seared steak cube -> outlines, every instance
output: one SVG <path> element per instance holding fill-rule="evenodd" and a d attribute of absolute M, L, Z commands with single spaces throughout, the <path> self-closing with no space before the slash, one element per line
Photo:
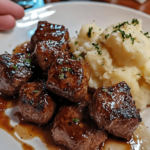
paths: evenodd
<path fill-rule="evenodd" d="M 19 53 L 15 54 L 4 54 L 0 55 L 0 93 L 1 91 L 3 95 L 8 96 L 13 96 L 19 94 L 20 87 L 24 84 L 27 83 L 32 75 L 31 66 L 31 59 L 29 59 L 27 54 L 22 53 Z"/>
<path fill-rule="evenodd" d="M 42 125 L 47 123 L 52 117 L 54 113 L 55 108 L 55 104 L 52 100 L 51 98 L 45 90 L 46 88 L 46 84 L 42 82 L 33 82 L 25 84 L 21 87 L 19 94 L 19 102 L 18 107 L 19 105 L 19 110 L 21 114 L 25 119 L 27 121 L 36 123 Z"/>
<path fill-rule="evenodd" d="M 104 127 L 108 132 L 116 136 L 126 139 L 130 139 L 133 134 L 135 130 L 139 125 L 141 121 L 141 116 L 140 118 L 139 110 L 136 109 L 135 103 L 132 98 L 131 95 L 129 86 L 124 82 L 121 82 L 114 86 L 111 86 L 107 88 L 103 87 L 97 89 L 94 95 L 90 105 L 89 107 L 89 111 L 91 116 L 96 122 L 99 127 L 102 128 Z"/>
<path fill-rule="evenodd" d="M 54 121 L 52 131 L 52 136 L 55 142 L 62 145 L 66 146 L 68 149 L 73 150 L 99 150 L 100 147 L 102 143 L 106 140 L 107 136 L 107 134 L 105 131 L 101 130 L 98 129 L 96 125 L 92 120 L 88 114 L 86 109 L 81 108 L 77 107 L 69 106 L 71 107 L 63 106 L 59 111 Z"/>
<path fill-rule="evenodd" d="M 76 102 L 78 102 L 82 100 L 87 93 L 88 82 L 89 80 L 90 75 L 89 68 L 88 64 L 87 64 L 83 62 L 71 59 L 65 58 L 58 58 L 52 65 L 48 72 L 48 75 L 47 86 L 49 90 L 61 96 L 66 98 L 71 101 Z"/>
<path fill-rule="evenodd" d="M 35 48 L 34 54 L 35 58 L 35 59 L 37 63 L 43 71 L 48 71 L 49 67 L 51 66 L 52 62 L 56 61 L 55 60 L 58 56 L 63 57 L 64 55 L 68 55 L 69 58 L 69 54 L 68 50 L 69 46 L 67 42 L 63 43 L 59 43 L 56 41 L 51 40 L 47 40 L 47 41 L 38 42 Z"/>
<path fill-rule="evenodd" d="M 30 42 L 28 46 L 29 50 L 32 52 L 33 52 L 36 44 L 40 41 L 52 40 L 63 43 L 63 42 L 68 41 L 69 37 L 69 34 L 67 29 L 62 25 L 53 24 L 49 23 L 46 21 L 39 21 L 37 29 L 32 37 Z"/>

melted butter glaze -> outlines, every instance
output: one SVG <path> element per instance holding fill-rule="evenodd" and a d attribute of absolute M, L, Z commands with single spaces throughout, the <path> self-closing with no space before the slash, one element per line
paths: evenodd
<path fill-rule="evenodd" d="M 5 115 L 5 110 L 12 107 L 17 106 L 18 102 L 18 100 L 17 98 L 13 99 L 7 99 L 0 96 L 0 128 L 6 131 L 7 132 L 22 145 L 22 149 L 25 150 L 34 150 L 34 148 L 18 139 L 14 134 L 16 132 L 19 136 L 20 137 L 25 140 L 29 140 L 35 137 L 39 137 L 41 140 L 49 150 L 67 150 L 65 147 L 55 144 L 52 139 L 50 129 L 51 131 L 52 125 L 48 125 L 42 126 L 44 127 L 35 124 L 26 122 L 22 117 L 19 112 L 15 113 L 15 117 L 16 115 L 19 119 L 20 123 L 16 126 L 15 127 L 10 125 L 10 121 L 9 117 Z M 123 149 L 124 150 L 137 150 L 141 149 L 139 148 L 142 143 L 145 139 L 143 138 L 142 140 L 140 134 L 144 133 L 142 132 L 144 131 L 139 128 L 136 130 L 136 134 L 134 134 L 134 140 L 133 138 L 129 141 L 124 140 L 119 138 L 116 138 L 110 135 L 101 149 L 102 150 L 107 150 L 115 145 L 117 145 L 115 149 L 116 150 L 120 150 L 122 147 Z M 117 149 L 118 146 L 119 149 Z"/>

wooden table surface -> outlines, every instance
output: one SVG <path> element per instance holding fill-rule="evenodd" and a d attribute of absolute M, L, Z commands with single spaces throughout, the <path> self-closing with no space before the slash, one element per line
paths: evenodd
<path fill-rule="evenodd" d="M 121 5 L 133 8 L 144 12 L 148 14 L 150 14 L 150 0 L 147 0 L 145 3 L 141 4 L 134 0 L 92 0 L 94 1 L 98 1 L 110 3 Z M 45 3 L 53 2 L 68 1 L 70 0 L 44 0 Z"/>

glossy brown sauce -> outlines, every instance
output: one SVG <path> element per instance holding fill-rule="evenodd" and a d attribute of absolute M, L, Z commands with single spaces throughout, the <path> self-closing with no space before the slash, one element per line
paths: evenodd
<path fill-rule="evenodd" d="M 9 99 L 3 98 L 1 95 L 0 97 L 0 128 L 4 130 L 10 134 L 13 138 L 21 144 L 23 150 L 35 150 L 32 146 L 25 143 L 19 139 L 15 136 L 15 133 L 17 133 L 20 138 L 24 140 L 29 140 L 34 138 L 35 137 L 39 137 L 40 139 L 47 148 L 49 150 L 66 150 L 68 149 L 63 146 L 60 146 L 53 142 L 51 134 L 51 130 L 52 126 L 49 122 L 48 124 L 44 126 L 40 126 L 36 124 L 27 122 L 24 120 L 19 112 L 17 112 L 14 114 L 13 115 L 18 117 L 19 121 L 19 124 L 15 126 L 12 126 L 10 123 L 10 118 L 5 114 L 5 110 L 8 108 L 11 108 L 17 106 L 18 102 L 18 98 Z M 142 139 L 140 139 L 141 136 L 138 136 L 140 132 L 142 135 L 143 130 L 139 130 L 137 133 L 137 136 L 138 138 L 133 138 L 129 141 L 128 141 L 109 135 L 107 140 L 106 141 L 100 149 L 101 150 L 139 150 L 143 147 L 140 148 L 140 145 L 142 145 Z M 13 52 L 13 53 L 26 52 L 26 50 L 28 42 L 25 42 L 25 43 L 18 45 Z"/>
<path fill-rule="evenodd" d="M 23 119 L 19 112 L 17 112 L 13 115 L 18 117 L 20 122 L 19 124 L 15 126 L 16 127 L 10 125 L 10 120 L 8 116 L 6 115 L 5 114 L 5 110 L 12 107 L 17 106 L 18 99 L 17 98 L 13 99 L 7 99 L 0 96 L 0 128 L 1 128 L 7 132 L 21 144 L 23 150 L 33 150 L 35 149 L 31 146 L 23 142 L 16 137 L 14 133 L 16 132 L 21 139 L 25 140 L 29 140 L 35 137 L 39 137 L 40 139 L 49 150 L 66 150 L 68 149 L 62 146 L 59 146 L 53 142 L 51 135 L 51 130 L 52 126 L 50 123 L 44 126 L 40 126 L 36 124 L 27 122 Z M 108 150 L 115 145 L 119 146 L 120 148 L 117 150 L 139 150 L 139 143 L 137 139 L 135 140 L 133 140 L 133 138 L 129 141 L 128 142 L 125 140 L 118 138 L 109 135 L 109 136 L 105 143 L 102 147 L 101 150 Z"/>

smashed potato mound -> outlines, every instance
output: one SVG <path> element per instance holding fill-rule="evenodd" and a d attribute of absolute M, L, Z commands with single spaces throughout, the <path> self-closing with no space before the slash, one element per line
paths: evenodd
<path fill-rule="evenodd" d="M 77 37 L 72 38 L 70 42 L 71 49 L 70 51 L 78 58 L 88 63 L 90 67 L 91 71 L 91 75 L 89 83 L 89 87 L 97 89 L 98 87 L 105 86 L 109 86 L 124 81 L 131 87 L 131 92 L 136 104 L 137 108 L 143 110 L 146 106 L 150 104 L 150 37 L 149 32 L 143 33 L 141 20 L 134 19 L 130 22 L 125 22 L 112 25 L 104 30 L 104 31 L 94 23 L 90 24 L 83 25 Z"/>

